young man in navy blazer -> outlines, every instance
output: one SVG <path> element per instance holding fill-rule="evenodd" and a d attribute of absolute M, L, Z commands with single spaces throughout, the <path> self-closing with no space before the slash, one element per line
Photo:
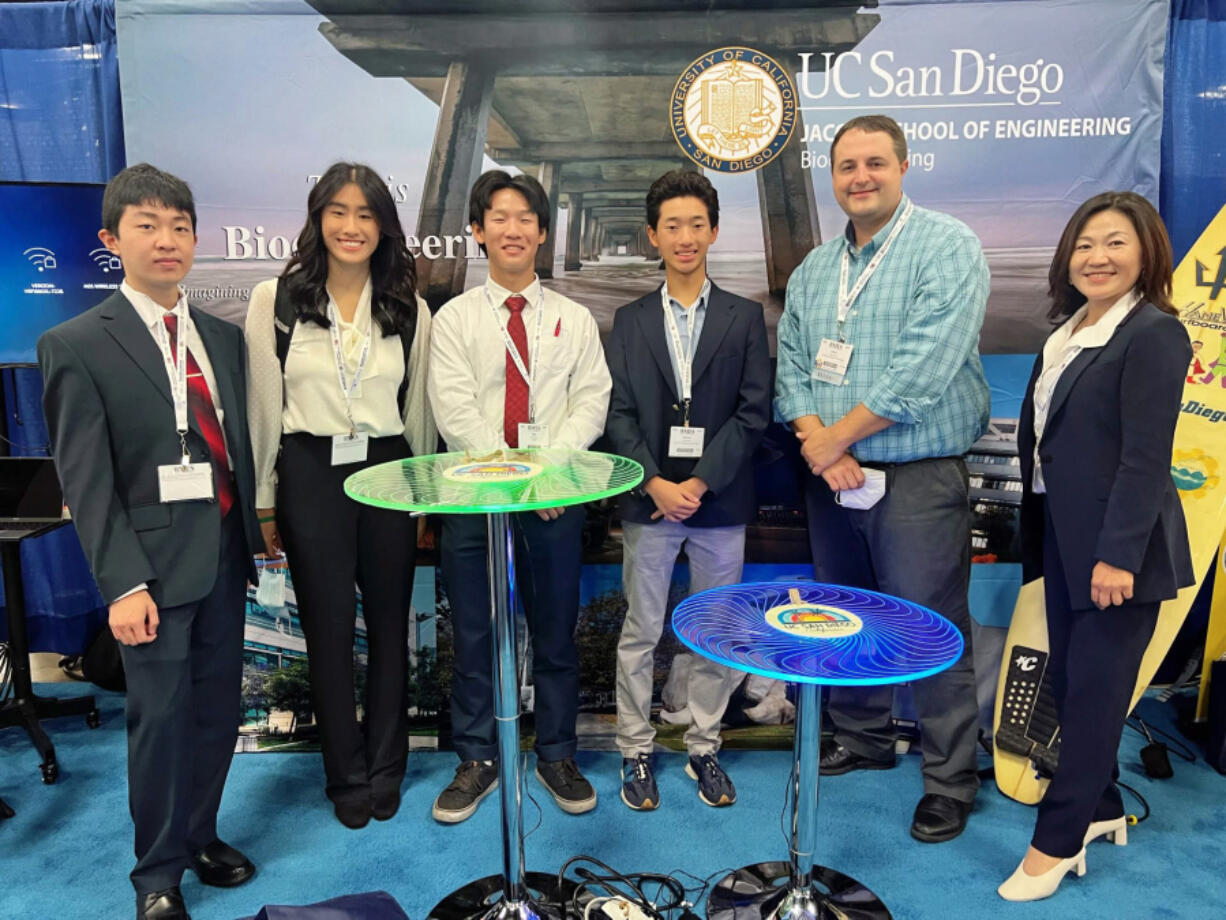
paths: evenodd
<path fill-rule="evenodd" d="M 191 192 L 183 181 L 144 163 L 119 172 L 104 191 L 101 240 L 122 262 L 125 278 L 119 290 L 93 309 L 44 333 L 37 346 L 45 386 L 43 403 L 65 498 L 98 587 L 109 606 L 109 627 L 120 645 L 127 683 L 128 784 L 137 862 L 130 876 L 137 893 L 137 920 L 177 920 L 188 916 L 178 885 L 189 865 L 205 884 L 227 887 L 245 883 L 256 871 L 248 858 L 217 838 L 217 812 L 238 732 L 246 585 L 257 578 L 251 557 L 263 546 L 254 506 L 254 469 L 246 419 L 245 348 L 239 327 L 189 307 L 179 285 L 192 266 L 196 241 L 196 215 Z"/>
<path fill-rule="evenodd" d="M 718 236 L 719 200 L 710 182 L 698 172 L 672 171 L 657 179 L 646 197 L 648 236 L 666 266 L 666 279 L 661 288 L 617 310 L 606 350 L 613 386 L 605 432 L 615 453 L 634 459 L 644 467 L 643 487 L 623 497 L 621 511 L 624 546 L 623 581 L 628 607 L 619 642 L 616 687 L 618 723 L 617 744 L 623 755 L 621 799 L 633 810 L 655 809 L 661 803 L 650 757 L 655 733 L 649 720 L 653 688 L 654 652 L 662 631 L 674 563 L 683 547 L 689 560 L 691 592 L 741 581 L 746 525 L 756 513 L 751 458 L 770 420 L 771 372 L 762 305 L 720 290 L 707 277 L 706 253 Z M 688 675 L 687 698 L 692 721 L 684 737 L 689 757 L 686 769 L 704 803 L 718 807 L 735 802 L 735 787 L 718 762 L 720 721 L 740 673 L 696 657 Z"/>

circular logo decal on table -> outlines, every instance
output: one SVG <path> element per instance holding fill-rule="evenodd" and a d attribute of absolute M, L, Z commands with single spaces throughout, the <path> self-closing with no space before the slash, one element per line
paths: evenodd
<path fill-rule="evenodd" d="M 855 614 L 834 607 L 802 603 L 787 603 L 768 609 L 765 614 L 766 623 L 773 628 L 789 635 L 822 639 L 841 638 L 859 633 L 863 626 L 862 620 Z"/>
<path fill-rule="evenodd" d="M 444 470 L 442 475 L 448 480 L 465 483 L 498 483 L 513 482 L 531 478 L 539 474 L 544 468 L 539 464 L 516 460 L 514 461 L 485 461 L 464 463 Z"/>
<path fill-rule="evenodd" d="M 677 142 L 688 156 L 702 167 L 728 173 L 749 172 L 765 166 L 780 153 L 794 131 L 797 116 L 796 93 L 789 73 L 772 58 L 754 49 L 743 47 L 725 47 L 708 52 L 691 63 L 679 78 L 670 100 L 670 125 Z"/>

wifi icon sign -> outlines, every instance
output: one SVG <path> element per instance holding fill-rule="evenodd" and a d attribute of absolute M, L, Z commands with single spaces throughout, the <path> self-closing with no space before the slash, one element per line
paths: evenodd
<path fill-rule="evenodd" d="M 58 266 L 54 252 L 44 247 L 32 247 L 22 252 L 31 264 L 36 267 L 39 272 L 47 270 L 53 270 Z"/>
<path fill-rule="evenodd" d="M 119 258 L 102 246 L 91 251 L 89 255 L 96 265 L 105 273 L 122 270 L 122 264 Z"/>

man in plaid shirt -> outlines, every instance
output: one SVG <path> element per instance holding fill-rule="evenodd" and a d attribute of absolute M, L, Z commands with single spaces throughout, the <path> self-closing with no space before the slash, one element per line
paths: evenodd
<path fill-rule="evenodd" d="M 967 226 L 947 215 L 915 207 L 901 190 L 908 164 L 904 134 L 893 119 L 877 115 L 854 118 L 840 129 L 831 147 L 833 192 L 849 219 L 845 234 L 814 249 L 790 278 L 778 331 L 777 414 L 794 429 L 811 476 L 806 483 L 806 498 L 815 575 L 819 581 L 881 591 L 930 607 L 950 619 L 966 639 L 963 657 L 948 671 L 913 683 L 913 696 L 922 727 L 924 795 L 915 812 L 910 834 L 925 843 L 951 840 L 963 831 L 978 787 L 976 764 L 977 716 L 967 595 L 970 569 L 970 517 L 966 468 L 960 458 L 986 428 L 990 394 L 976 347 L 989 291 L 989 274 L 979 241 Z M 833 776 L 858 769 L 888 769 L 895 764 L 891 687 L 832 688 L 828 710 L 836 735 L 822 746 L 820 773 Z"/>

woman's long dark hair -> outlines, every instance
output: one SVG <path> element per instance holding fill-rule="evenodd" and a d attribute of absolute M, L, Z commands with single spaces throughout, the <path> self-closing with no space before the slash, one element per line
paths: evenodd
<path fill-rule="evenodd" d="M 1095 196 L 1083 203 L 1071 217 L 1062 235 L 1049 270 L 1049 294 L 1052 304 L 1047 317 L 1056 322 L 1068 319 L 1087 299 L 1072 285 L 1069 274 L 1070 261 L 1078 238 L 1090 218 L 1103 211 L 1115 210 L 1129 218 L 1137 235 L 1141 251 L 1141 270 L 1135 288 L 1145 300 L 1164 312 L 1177 316 L 1179 312 L 1171 300 L 1173 256 L 1167 232 L 1159 214 L 1150 202 L 1140 195 L 1129 191 L 1108 191 Z"/>
<path fill-rule="evenodd" d="M 371 314 L 385 337 L 415 326 L 417 315 L 415 262 L 406 245 L 405 237 L 390 191 L 374 170 L 362 164 L 339 162 L 329 167 L 312 189 L 308 197 L 308 217 L 297 239 L 297 249 L 281 275 L 299 319 L 328 327 L 326 282 L 328 277 L 329 255 L 322 237 L 321 224 L 323 211 L 345 185 L 352 183 L 357 185 L 379 224 L 381 237 L 370 261 L 372 291 Z"/>

